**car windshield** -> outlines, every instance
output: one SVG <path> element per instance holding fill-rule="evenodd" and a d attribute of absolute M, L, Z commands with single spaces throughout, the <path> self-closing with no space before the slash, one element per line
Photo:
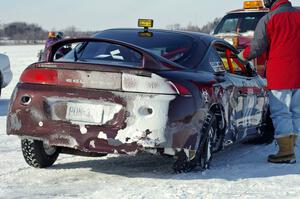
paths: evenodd
<path fill-rule="evenodd" d="M 255 29 L 259 20 L 267 13 L 263 12 L 255 12 L 251 13 L 247 12 L 249 13 L 235 13 L 229 14 L 224 17 L 216 28 L 214 32 L 214 34 L 231 33 L 238 33 L 236 34 L 242 33 L 253 32 Z"/>

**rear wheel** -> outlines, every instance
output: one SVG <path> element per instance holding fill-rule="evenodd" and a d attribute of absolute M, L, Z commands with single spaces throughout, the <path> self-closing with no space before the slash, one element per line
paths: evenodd
<path fill-rule="evenodd" d="M 186 172 L 188 172 L 192 170 L 198 165 L 199 165 L 201 170 L 205 170 L 209 168 L 213 153 L 219 151 L 221 148 L 223 137 L 224 136 L 220 134 L 222 130 L 219 130 L 218 122 L 214 113 L 209 113 L 203 125 L 201 135 L 199 146 L 194 159 L 190 160 L 188 160 L 187 156 L 183 150 L 178 153 L 177 155 L 177 159 L 173 166 L 173 170 L 177 173 Z"/>
<path fill-rule="evenodd" d="M 47 145 L 41 141 L 28 139 L 22 139 L 21 144 L 21 146 L 24 158 L 27 163 L 28 164 L 33 167 L 38 168 L 45 168 L 53 165 L 56 160 L 58 157 L 59 153 L 59 149 L 55 147 Z"/>
<path fill-rule="evenodd" d="M 218 143 L 219 136 L 217 133 L 218 129 L 217 122 L 216 118 L 214 114 L 210 113 L 207 117 L 204 124 L 203 128 L 203 132 L 202 134 L 198 152 L 200 166 L 202 170 L 205 170 L 209 168 L 212 158 L 213 153 L 219 150 L 220 146 L 218 146 L 219 141 Z"/>

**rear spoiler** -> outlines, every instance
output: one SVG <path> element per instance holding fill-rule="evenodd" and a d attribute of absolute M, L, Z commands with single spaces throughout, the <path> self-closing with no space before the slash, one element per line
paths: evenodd
<path fill-rule="evenodd" d="M 184 69 L 184 67 L 178 64 L 160 56 L 158 56 L 148 51 L 148 50 L 122 41 L 109 39 L 99 38 L 72 38 L 70 39 L 65 39 L 55 43 L 46 49 L 46 62 L 53 62 L 55 54 L 58 50 L 60 48 L 67 44 L 85 42 L 104 42 L 119 45 L 128 48 L 137 52 L 141 54 L 143 58 L 143 62 L 142 68 L 154 70 L 170 70 L 169 64 L 170 65 L 174 66 L 171 68 L 174 70 L 180 70 Z"/>

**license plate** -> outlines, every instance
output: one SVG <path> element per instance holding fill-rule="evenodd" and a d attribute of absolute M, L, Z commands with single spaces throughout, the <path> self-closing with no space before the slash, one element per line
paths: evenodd
<path fill-rule="evenodd" d="M 74 103 L 68 102 L 67 106 L 66 119 L 70 121 L 84 122 L 88 123 L 92 123 L 101 124 L 103 120 L 104 110 L 103 105 L 99 104 L 76 103 Z"/>

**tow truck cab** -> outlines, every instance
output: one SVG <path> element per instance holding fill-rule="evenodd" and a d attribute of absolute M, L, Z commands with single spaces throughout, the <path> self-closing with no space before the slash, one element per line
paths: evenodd
<path fill-rule="evenodd" d="M 258 22 L 263 16 L 269 12 L 269 9 L 265 8 L 262 1 L 245 1 L 244 4 L 243 9 L 234 10 L 227 13 L 213 31 L 213 35 L 220 38 L 224 39 L 235 47 L 240 51 L 247 47 L 250 43 L 254 36 L 255 29 Z M 263 76 L 264 75 L 265 67 L 266 55 L 262 55 L 262 56 L 254 60 L 254 64 L 256 67 L 258 73 Z"/>

